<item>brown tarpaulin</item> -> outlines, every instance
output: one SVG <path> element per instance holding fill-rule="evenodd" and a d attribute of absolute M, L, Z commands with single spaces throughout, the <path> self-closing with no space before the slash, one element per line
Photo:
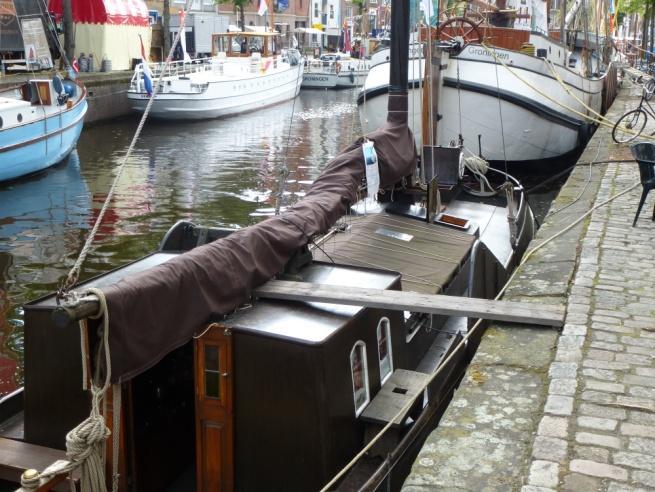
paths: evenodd
<path fill-rule="evenodd" d="M 132 378 L 155 364 L 168 353 L 188 341 L 212 316 L 227 314 L 248 299 L 251 291 L 281 271 L 293 253 L 306 244 L 315 235 L 325 233 L 348 209 L 357 199 L 357 191 L 365 175 L 361 138 L 331 161 L 302 200 L 281 214 L 235 232 L 227 237 L 197 248 L 156 267 L 103 289 L 107 300 L 110 326 L 109 333 L 113 383 L 121 382 Z M 381 187 L 391 185 L 412 172 L 416 163 L 416 155 L 413 137 L 406 123 L 407 94 L 390 96 L 388 120 L 384 127 L 368 135 L 368 139 L 374 142 L 379 162 Z"/>

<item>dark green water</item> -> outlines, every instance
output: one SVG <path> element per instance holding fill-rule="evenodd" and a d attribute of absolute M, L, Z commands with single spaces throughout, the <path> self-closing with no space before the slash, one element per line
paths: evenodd
<path fill-rule="evenodd" d="M 287 205 L 301 197 L 326 163 L 353 139 L 360 131 L 353 90 L 343 91 L 302 91 L 298 99 L 255 112 L 226 119 L 192 123 L 167 124 L 148 122 L 118 185 L 117 190 L 82 271 L 82 279 L 110 270 L 153 251 L 167 230 L 177 221 L 183 219 L 209 226 L 244 227 L 273 212 L 274 201 L 272 194 L 278 192 L 280 171 L 286 162 L 289 172 L 282 205 Z M 102 205 L 138 123 L 137 118 L 118 122 L 87 128 L 81 136 L 77 150 L 67 161 L 35 177 L 0 186 L 0 396 L 22 385 L 22 304 L 54 291 L 76 259 Z"/>

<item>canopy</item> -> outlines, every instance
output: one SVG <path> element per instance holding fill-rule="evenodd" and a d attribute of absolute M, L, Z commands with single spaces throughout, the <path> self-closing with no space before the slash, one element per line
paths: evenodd
<path fill-rule="evenodd" d="M 73 13 L 73 21 L 77 23 L 104 24 L 145 26 L 149 26 L 149 22 L 148 9 L 143 0 L 71 0 Z M 49 0 L 49 11 L 54 12 L 58 20 L 62 15 L 62 6 L 63 0 Z"/>

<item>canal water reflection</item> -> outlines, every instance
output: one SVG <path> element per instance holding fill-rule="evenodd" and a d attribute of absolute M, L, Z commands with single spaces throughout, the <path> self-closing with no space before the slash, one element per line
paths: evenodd
<path fill-rule="evenodd" d="M 282 205 L 288 205 L 303 195 L 326 163 L 360 133 L 354 91 L 303 91 L 297 99 L 255 112 L 226 119 L 178 124 L 151 122 L 147 124 L 118 185 L 117 190 L 82 271 L 82 279 L 105 272 L 153 251 L 165 233 L 176 221 L 184 219 L 208 226 L 243 227 L 259 220 L 273 210 L 280 172 L 286 163 L 290 173 L 285 187 Z M 83 132 L 76 150 L 67 161 L 38 176 L 0 186 L 0 396 L 22 385 L 22 304 L 55 290 L 74 262 L 97 216 L 138 123 L 135 118 L 92 127 Z"/>

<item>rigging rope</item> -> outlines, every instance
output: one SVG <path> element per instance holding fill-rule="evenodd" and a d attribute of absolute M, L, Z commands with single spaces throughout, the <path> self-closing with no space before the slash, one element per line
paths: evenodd
<path fill-rule="evenodd" d="M 614 128 L 614 125 L 598 118 L 594 118 L 575 109 L 557 100 L 534 86 L 505 64 L 496 54 L 495 48 L 484 43 L 481 45 L 486 48 L 493 56 L 497 63 L 499 63 L 527 86 L 550 101 L 565 109 L 593 123 L 610 128 Z M 626 133 L 640 136 L 643 139 L 655 141 L 655 136 L 651 135 L 644 135 L 627 128 L 621 130 Z"/>
<path fill-rule="evenodd" d="M 184 30 L 186 15 L 184 15 L 180 20 L 180 27 L 175 37 L 163 68 L 159 75 L 156 83 L 137 128 L 122 162 L 119 166 L 111 187 L 104 202 L 91 231 L 88 236 L 78 257 L 63 283 L 58 290 L 57 297 L 59 299 L 66 297 L 71 287 L 77 283 L 82 265 L 91 248 L 91 246 L 110 204 L 121 176 L 132 153 L 146 121 L 158 91 L 160 89 L 165 70 L 169 66 L 181 34 Z M 186 0 L 184 12 L 186 14 L 188 11 L 192 0 Z M 147 59 L 142 61 L 147 64 Z"/>
<path fill-rule="evenodd" d="M 91 385 L 91 415 L 66 435 L 66 454 L 69 460 L 58 460 L 39 473 L 35 470 L 28 470 L 21 476 L 21 484 L 24 489 L 35 490 L 49 481 L 57 475 L 68 474 L 72 488 L 75 489 L 72 474 L 75 469 L 81 468 L 81 476 L 80 483 L 82 492 L 100 492 L 107 491 L 104 468 L 104 443 L 111 434 L 105 423 L 105 419 L 100 408 L 110 384 L 111 374 L 111 362 L 108 337 L 109 327 L 109 318 L 106 301 L 103 293 L 100 289 L 90 288 L 84 294 L 93 294 L 98 297 L 100 308 L 98 314 L 90 317 L 95 319 L 102 318 L 102 351 L 105 357 L 105 376 L 102 386 L 97 386 L 94 380 Z M 114 445 L 112 490 L 116 491 L 118 487 L 118 453 L 117 446 L 119 439 L 119 435 L 114 435 Z M 85 348 L 83 348 L 83 364 L 86 363 Z"/>

